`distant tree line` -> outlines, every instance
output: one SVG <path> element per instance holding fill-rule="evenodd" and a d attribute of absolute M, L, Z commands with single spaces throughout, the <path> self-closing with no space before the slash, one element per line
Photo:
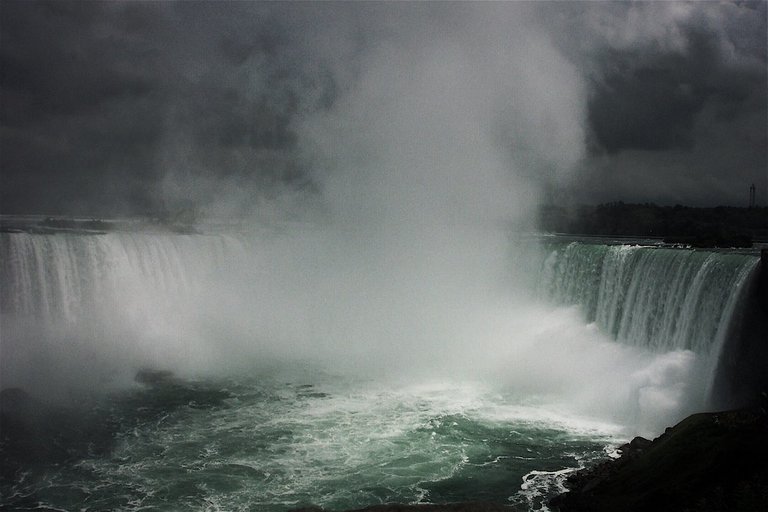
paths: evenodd
<path fill-rule="evenodd" d="M 701 247 L 751 247 L 753 241 L 768 241 L 768 207 L 745 208 L 720 206 L 711 208 L 696 208 L 679 205 L 671 206 L 659 206 L 652 203 L 626 204 L 620 201 L 596 205 L 571 207 L 551 205 L 541 207 L 539 213 L 539 228 L 545 231 L 574 234 L 613 236 L 628 236 L 661 238 L 670 243 L 683 243 Z"/>
<path fill-rule="evenodd" d="M 43 221 L 39 222 L 39 226 L 61 229 L 76 229 L 99 230 L 106 230 L 110 228 L 109 224 L 103 221 L 98 219 L 82 220 L 78 220 L 70 218 L 64 218 L 46 217 Z"/>

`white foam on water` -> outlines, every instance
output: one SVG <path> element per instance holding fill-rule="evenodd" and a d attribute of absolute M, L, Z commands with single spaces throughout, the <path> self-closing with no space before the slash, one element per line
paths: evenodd
<path fill-rule="evenodd" d="M 530 472 L 523 476 L 521 487 L 518 495 L 522 496 L 530 511 L 550 512 L 550 508 L 546 505 L 549 498 L 568 491 L 564 484 L 566 477 L 581 468 L 574 467 L 553 471 L 545 471 L 535 470 Z"/>
<path fill-rule="evenodd" d="M 137 510 L 161 500 L 167 486 L 201 481 L 199 507 L 218 505 L 223 509 L 237 509 L 246 503 L 271 509 L 313 503 L 323 506 L 347 508 L 387 500 L 429 503 L 434 500 L 428 485 L 458 477 L 470 469 L 509 465 L 512 459 L 531 465 L 531 459 L 505 453 L 501 444 L 490 450 L 493 443 L 508 443 L 518 439 L 537 450 L 557 438 L 556 445 L 599 445 L 613 436 L 612 427 L 551 414 L 532 405 L 514 404 L 514 399 L 481 382 L 437 382 L 384 386 L 381 381 L 340 379 L 327 375 L 310 383 L 295 373 L 289 384 L 284 379 L 264 376 L 248 382 L 226 384 L 234 396 L 226 401 L 235 406 L 203 411 L 183 408 L 173 411 L 165 421 L 146 423 L 122 434 L 110 459 L 93 458 L 81 463 L 81 467 L 96 474 L 101 485 L 132 489 Z M 215 486 L 222 476 L 233 485 L 226 491 Z M 478 428 L 498 438 L 495 442 L 473 433 Z M 509 482 L 509 495 L 517 491 L 515 482 Z"/>

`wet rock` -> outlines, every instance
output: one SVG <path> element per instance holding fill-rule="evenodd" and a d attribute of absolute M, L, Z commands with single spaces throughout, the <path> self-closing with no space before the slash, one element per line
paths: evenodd
<path fill-rule="evenodd" d="M 638 456 L 646 449 L 652 445 L 652 441 L 638 436 L 633 439 L 628 443 L 622 445 L 619 449 L 623 456 L 630 457 L 630 458 Z"/>
<path fill-rule="evenodd" d="M 133 379 L 137 382 L 146 385 L 153 386 L 175 382 L 175 377 L 172 371 L 166 370 L 158 370 L 145 368 L 138 371 Z"/>
<path fill-rule="evenodd" d="M 133 380 L 147 387 L 138 391 L 132 391 L 115 397 L 116 402 L 122 407 L 132 409 L 136 421 L 147 421 L 164 416 L 169 412 L 179 408 L 188 407 L 196 409 L 207 409 L 223 406 L 225 402 L 231 395 L 228 391 L 204 382 L 189 381 L 178 377 L 171 371 L 144 368 L 138 371 Z"/>
<path fill-rule="evenodd" d="M 602 463 L 574 474 L 566 480 L 570 491 L 553 499 L 549 505 L 561 512 L 643 511 L 666 512 L 695 512 L 768 510 L 768 416 L 758 409 L 694 414 L 652 441 L 637 437 L 622 447 L 622 456 L 616 460 Z"/>
<path fill-rule="evenodd" d="M 8 388 L 0 392 L 0 476 L 9 481 L 14 481 L 21 474 L 31 468 L 67 463 L 87 455 L 106 453 L 111 447 L 114 440 L 114 426 L 108 421 L 96 421 L 85 408 L 65 407 L 44 402 L 29 395 L 19 388 Z"/>
<path fill-rule="evenodd" d="M 0 413 L 3 413 L 11 415 L 17 415 L 25 413 L 32 406 L 32 398 L 23 389 L 14 387 L 15 388 L 7 388 L 0 391 Z"/>

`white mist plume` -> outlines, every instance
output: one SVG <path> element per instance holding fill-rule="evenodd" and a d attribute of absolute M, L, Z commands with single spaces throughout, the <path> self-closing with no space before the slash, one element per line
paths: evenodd
<path fill-rule="evenodd" d="M 532 295 L 520 285 L 527 270 L 522 254 L 533 242 L 522 242 L 510 253 L 508 228 L 527 226 L 538 200 L 541 185 L 566 175 L 584 154 L 586 91 L 578 73 L 539 30 L 527 4 L 479 5 L 453 4 L 384 5 L 367 6 L 363 18 L 348 13 L 327 26 L 296 21 L 295 28 L 308 28 L 304 44 L 335 73 L 339 93 L 330 108 L 304 111 L 294 124 L 303 161 L 310 164 L 321 196 L 295 194 L 269 202 L 256 190 L 213 175 L 188 184 L 185 168 L 204 168 L 190 139 L 179 133 L 163 155 L 171 171 L 166 185 L 175 197 L 194 197 L 200 187 L 217 200 L 211 208 L 220 212 L 248 211 L 249 201 L 265 205 L 297 203 L 296 198 L 312 197 L 307 221 L 299 226 L 282 225 L 282 232 L 256 236 L 247 253 L 225 258 L 203 271 L 178 264 L 176 271 L 196 285 L 172 297 L 140 291 L 127 298 L 140 311 L 134 318 L 120 309 L 111 313 L 121 328 L 120 345 L 103 348 L 100 364 L 151 365 L 195 372 L 243 370 L 255 361 L 264 365 L 275 359 L 319 359 L 337 369 L 389 375 L 433 373 L 443 378 L 482 376 L 531 393 L 556 394 L 574 403 L 603 388 L 604 375 L 619 383 L 629 371 L 646 391 L 641 400 L 647 407 L 659 380 L 642 372 L 654 365 L 622 350 L 606 350 L 601 340 L 593 341 L 576 318 L 561 322 L 550 310 L 528 306 Z M 633 390 L 624 388 L 603 393 L 601 413 L 624 401 Z M 141 276 L 142 265 L 128 265 L 130 276 Z M 135 329 L 135 340 L 121 331 Z M 115 293 L 133 294 L 117 285 Z M 580 368 L 569 357 L 584 363 Z"/>
<path fill-rule="evenodd" d="M 293 330 L 293 343 L 317 343 L 337 359 L 391 360 L 393 366 L 469 351 L 489 318 L 486 312 L 501 295 L 501 282 L 517 264 L 508 262 L 508 228 L 525 224 L 535 207 L 542 173 L 563 173 L 582 156 L 583 146 L 583 89 L 572 66 L 530 24 L 523 5 L 496 20 L 496 9 L 477 9 L 466 6 L 442 6 L 436 18 L 432 9 L 410 6 L 401 10 L 383 10 L 358 28 L 375 35 L 347 66 L 326 55 L 341 76 L 351 77 L 330 109 L 307 115 L 295 126 L 306 161 L 313 164 L 326 209 L 326 226 L 311 233 L 300 233 L 287 242 L 289 255 L 276 251 L 273 271 L 280 278 L 268 295 L 287 307 L 293 319 L 276 320 L 283 312 L 272 312 L 257 322 L 277 337 Z M 317 347 L 307 346 L 300 351 L 311 354 Z M 365 30 L 374 22 L 380 30 Z M 272 329 L 275 322 L 289 329 Z"/>
<path fill-rule="evenodd" d="M 542 184 L 566 174 L 584 153 L 584 85 L 574 67 L 558 53 L 525 5 L 407 4 L 370 4 L 353 8 L 336 6 L 293 13 L 289 26 L 293 52 L 311 54 L 304 64 L 311 70 L 330 70 L 338 92 L 330 108 L 309 108 L 317 98 L 302 98 L 294 126 L 302 161 L 309 167 L 320 194 L 285 193 L 266 201 L 263 193 L 234 180 L 201 178 L 206 194 L 218 198 L 209 208 L 221 212 L 253 211 L 260 220 L 286 209 L 300 209 L 297 199 L 308 199 L 307 228 L 258 245 L 255 264 L 259 274 L 220 283 L 216 303 L 204 307 L 215 312 L 224 302 L 230 337 L 244 340 L 270 352 L 320 356 L 355 365 L 365 361 L 385 361 L 393 367 L 441 358 L 457 362 L 481 341 L 476 339 L 501 311 L 496 302 L 515 292 L 510 283 L 525 273 L 523 261 L 510 261 L 509 229 L 530 228 Z M 170 172 L 166 185 L 174 196 L 195 196 L 196 182 L 188 182 L 174 155 L 194 154 L 196 149 L 181 136 L 173 136 L 166 155 Z"/>
<path fill-rule="evenodd" d="M 502 281 L 521 263 L 509 262 L 507 228 L 525 222 L 536 203 L 541 172 L 564 172 L 583 154 L 583 89 L 573 68 L 532 25 L 526 6 L 384 5 L 346 11 L 329 25 L 305 23 L 311 18 L 306 14 L 293 23 L 295 43 L 328 66 L 339 85 L 337 98 L 329 109 L 307 110 L 295 126 L 304 160 L 312 165 L 326 216 L 314 211 L 307 228 L 255 242 L 252 258 L 186 277 L 202 284 L 197 292 L 178 297 L 150 296 L 141 312 L 157 312 L 157 319 L 114 310 L 114 319 L 136 324 L 136 348 L 105 349 L 106 358 L 185 368 L 218 367 L 261 356 L 321 358 L 349 366 L 365 365 L 386 371 L 403 367 L 470 367 L 464 358 L 480 345 L 487 352 L 515 335 L 498 329 L 490 336 L 488 327 L 509 311 L 497 305 L 510 291 Z M 190 137 L 182 131 L 168 134 L 169 147 L 159 155 L 170 171 L 166 186 L 174 198 L 220 197 L 213 208 L 236 212 L 246 198 L 268 204 L 253 188 L 202 172 L 209 166 Z M 127 304 L 145 301 L 143 292 L 137 297 L 124 287 Z"/>
<path fill-rule="evenodd" d="M 356 222 L 374 219 L 401 225 L 423 222 L 433 225 L 446 219 L 486 222 L 520 220 L 536 203 L 537 185 L 547 178 L 541 174 L 566 174 L 584 153 L 584 90 L 577 72 L 530 22 L 523 5 L 500 19 L 493 17 L 497 10 L 462 7 L 441 10 L 442 16 L 433 16 L 430 10 L 419 10 L 390 19 L 391 33 L 358 56 L 356 81 L 348 85 L 331 110 L 309 117 L 299 127 L 300 139 L 309 146 L 310 159 L 325 168 L 319 177 L 334 213 L 352 216 Z"/>
<path fill-rule="evenodd" d="M 530 291 L 521 287 L 519 275 L 528 271 L 519 251 L 535 242 L 527 241 L 510 250 L 507 234 L 510 226 L 523 226 L 537 203 L 540 184 L 563 177 L 583 155 L 583 88 L 575 69 L 554 50 L 521 10 L 521 17 L 498 21 L 491 11 L 467 10 L 460 28 L 441 19 L 428 25 L 420 15 L 392 27 L 389 36 L 368 47 L 353 64 L 355 80 L 347 85 L 330 110 L 306 116 L 296 128 L 307 160 L 314 164 L 326 208 L 325 225 L 287 236 L 262 255 L 266 265 L 259 285 L 264 302 L 249 303 L 235 331 L 263 333 L 265 352 L 324 359 L 336 368 L 353 368 L 366 374 L 482 377 L 534 395 L 556 396 L 564 409 L 632 422 L 650 430 L 676 419 L 675 415 L 698 399 L 687 386 L 696 364 L 690 352 L 657 357 L 611 343 L 593 329 L 585 329 L 577 317 L 529 305 Z"/>

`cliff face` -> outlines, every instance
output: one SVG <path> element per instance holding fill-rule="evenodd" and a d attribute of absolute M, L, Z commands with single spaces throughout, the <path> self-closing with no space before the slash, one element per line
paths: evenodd
<path fill-rule="evenodd" d="M 768 416 L 764 408 L 692 415 L 652 441 L 637 438 L 622 448 L 622 457 L 576 473 L 567 481 L 570 491 L 553 499 L 550 505 L 561 512 L 643 511 L 666 512 L 754 511 L 768 509 Z"/>

